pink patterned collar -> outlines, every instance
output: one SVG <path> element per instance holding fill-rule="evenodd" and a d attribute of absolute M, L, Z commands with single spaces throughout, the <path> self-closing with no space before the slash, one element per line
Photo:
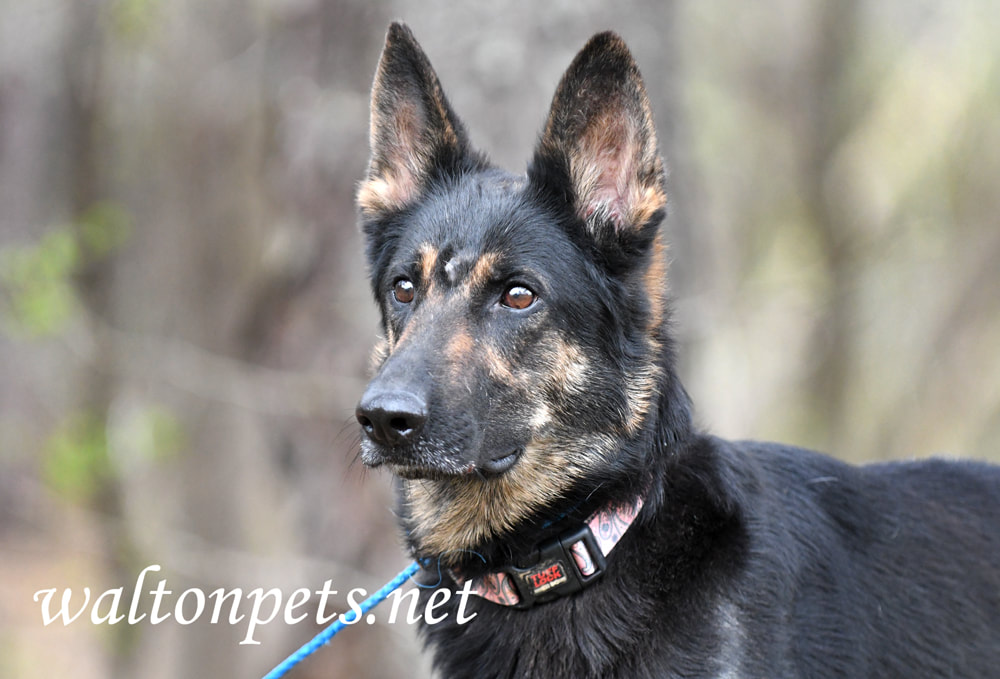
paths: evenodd
<path fill-rule="evenodd" d="M 643 506 L 641 495 L 632 502 L 610 503 L 595 511 L 580 528 L 564 533 L 545 543 L 539 548 L 537 563 L 527 568 L 508 567 L 471 579 L 470 592 L 497 604 L 519 608 L 528 608 L 579 590 L 596 580 L 604 571 L 605 559 L 629 528 Z M 465 580 L 453 573 L 459 585 L 466 585 Z"/>

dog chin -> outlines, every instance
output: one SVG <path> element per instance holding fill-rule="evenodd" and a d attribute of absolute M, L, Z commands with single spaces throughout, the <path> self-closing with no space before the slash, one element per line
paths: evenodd
<path fill-rule="evenodd" d="M 443 480 L 460 478 L 473 475 L 475 471 L 474 466 L 470 465 L 467 471 L 456 472 L 451 470 L 444 470 L 437 468 L 424 466 L 404 465 L 389 463 L 388 466 L 391 472 L 400 478 L 407 480 Z"/>

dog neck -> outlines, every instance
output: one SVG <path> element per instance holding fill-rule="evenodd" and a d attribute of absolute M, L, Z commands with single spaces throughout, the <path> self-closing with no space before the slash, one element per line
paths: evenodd
<path fill-rule="evenodd" d="M 604 573 L 606 556 L 613 550 L 637 517 L 644 503 L 643 497 L 639 496 L 632 501 L 607 503 L 592 513 L 582 525 L 568 530 L 541 544 L 526 561 L 531 562 L 525 567 L 511 566 L 466 580 L 453 570 L 452 574 L 459 586 L 467 586 L 470 592 L 499 605 L 524 609 L 570 594 L 590 585 Z"/>

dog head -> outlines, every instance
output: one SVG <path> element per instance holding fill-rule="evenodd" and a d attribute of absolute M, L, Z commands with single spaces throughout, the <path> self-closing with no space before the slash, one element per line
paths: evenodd
<path fill-rule="evenodd" d="M 357 196 L 374 296 L 381 312 L 384 339 L 374 354 L 375 374 L 358 404 L 357 417 L 363 429 L 361 458 L 367 466 L 386 466 L 402 479 L 402 517 L 416 552 L 426 555 L 473 548 L 509 532 L 538 513 L 624 469 L 624 450 L 648 431 L 660 398 L 666 348 L 664 254 L 658 231 L 665 209 L 664 177 L 648 101 L 636 64 L 622 40 L 612 33 L 597 34 L 579 53 L 560 82 L 526 177 L 514 176 L 493 167 L 471 145 L 423 51 L 405 25 L 391 25 L 374 82 L 371 107 L 371 160 Z"/>

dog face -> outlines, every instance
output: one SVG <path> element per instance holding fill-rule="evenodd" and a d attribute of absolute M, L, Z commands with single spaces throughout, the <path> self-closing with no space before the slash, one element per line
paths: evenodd
<path fill-rule="evenodd" d="M 510 532 L 541 510 L 606 477 L 622 464 L 623 444 L 642 435 L 661 382 L 665 315 L 664 254 L 657 230 L 665 208 L 664 180 L 647 100 L 635 63 L 619 37 L 609 34 L 596 35 L 578 55 L 562 79 L 526 177 L 513 176 L 490 166 L 470 145 L 463 126 L 448 104 L 434 71 L 408 29 L 395 23 L 389 31 L 372 92 L 371 160 L 358 197 L 374 296 L 381 310 L 384 339 L 375 353 L 376 373 L 358 404 L 357 416 L 364 432 L 360 456 L 368 467 L 386 466 L 401 478 L 402 516 L 415 551 L 424 556 L 469 549 Z"/>

